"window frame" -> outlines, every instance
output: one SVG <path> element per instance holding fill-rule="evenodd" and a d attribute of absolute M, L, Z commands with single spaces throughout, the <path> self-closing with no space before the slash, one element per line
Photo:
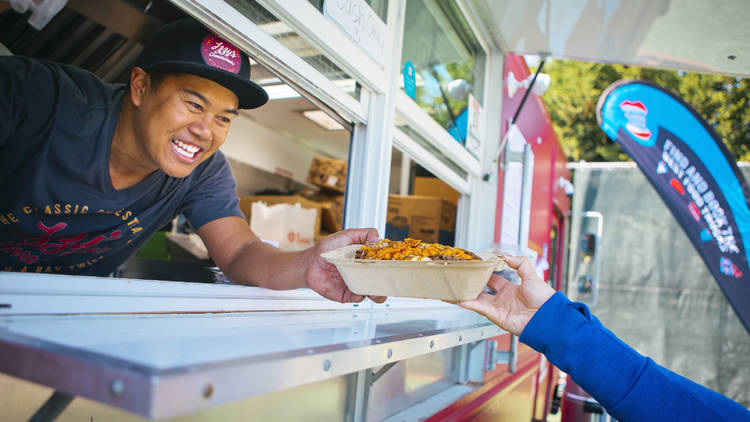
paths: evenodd
<path fill-rule="evenodd" d="M 392 146 L 396 145 L 414 160 L 425 164 L 430 171 L 461 193 L 456 224 L 456 245 L 476 250 L 488 250 L 492 244 L 492 231 L 487 226 L 494 227 L 497 189 L 495 154 L 500 140 L 501 126 L 499 119 L 488 119 L 480 138 L 484 145 L 481 160 L 471 154 L 399 88 L 400 68 L 406 6 L 406 0 L 390 0 L 388 6 L 385 67 L 381 67 L 340 28 L 306 0 L 257 0 L 259 4 L 276 16 L 339 67 L 363 85 L 359 101 L 353 98 L 318 71 L 269 35 L 230 5 L 222 1 L 169 0 L 176 5 L 256 57 L 263 64 L 273 69 L 284 81 L 306 93 L 313 102 L 351 122 L 353 128 L 350 146 L 346 201 L 344 212 L 344 227 L 375 227 L 383 236 L 385 226 Z M 484 53 L 483 113 L 487 116 L 500 116 L 502 95 L 490 95 L 503 91 L 502 79 L 490 77 L 502 73 L 504 51 L 482 25 L 482 7 L 474 0 L 455 0 Z M 468 176 L 462 177 L 431 153 L 395 127 L 396 114 L 433 146 L 452 159 Z"/>
<path fill-rule="evenodd" d="M 323 53 L 338 66 L 375 94 L 383 94 L 388 91 L 388 83 L 386 75 L 386 68 L 382 67 L 363 50 L 337 25 L 329 20 L 315 7 L 306 0 L 255 0 L 293 29 L 311 45 Z M 385 56 L 389 51 L 386 46 Z"/>
<path fill-rule="evenodd" d="M 355 99 L 313 67 L 265 32 L 248 18 L 228 4 L 222 1 L 170 0 L 170 2 L 256 58 L 260 63 L 269 67 L 286 82 L 294 87 L 306 92 L 338 113 L 344 118 L 354 124 L 367 122 L 367 111 L 361 102 Z M 309 6 L 317 13 L 316 9 L 305 2 Z"/>

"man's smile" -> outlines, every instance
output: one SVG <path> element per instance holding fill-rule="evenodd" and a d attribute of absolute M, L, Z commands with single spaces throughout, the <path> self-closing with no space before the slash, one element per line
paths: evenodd
<path fill-rule="evenodd" d="M 176 138 L 172 138 L 171 143 L 172 149 L 182 161 L 189 163 L 193 163 L 202 151 L 202 149 L 196 145 L 186 142 L 180 140 Z"/>

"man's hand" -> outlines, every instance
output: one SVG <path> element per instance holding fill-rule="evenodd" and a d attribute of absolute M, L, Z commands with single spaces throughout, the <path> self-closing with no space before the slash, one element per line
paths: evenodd
<path fill-rule="evenodd" d="M 477 312 L 485 316 L 500 327 L 513 334 L 520 335 L 534 314 L 555 292 L 552 288 L 537 275 L 531 262 L 525 257 L 504 256 L 503 258 L 509 266 L 517 271 L 522 281 L 521 285 L 513 284 L 501 276 L 491 275 L 488 285 L 497 291 L 496 295 L 482 293 L 474 300 L 459 302 L 460 306 Z"/>
<path fill-rule="evenodd" d="M 207 223 L 197 231 L 205 243 L 211 257 L 233 283 L 251 285 L 281 290 L 309 287 L 324 297 L 339 302 L 361 302 L 365 297 L 353 293 L 349 290 L 335 266 L 320 256 L 321 253 L 352 244 L 363 244 L 367 241 L 377 242 L 378 237 L 376 229 L 349 229 L 330 235 L 322 240 L 316 245 L 303 251 L 281 251 L 260 241 L 241 217 L 226 217 Z M 370 297 L 374 302 L 382 303 L 387 298 L 381 297 Z"/>
<path fill-rule="evenodd" d="M 309 262 L 307 266 L 305 281 L 308 287 L 329 299 L 343 303 L 352 302 L 359 302 L 363 300 L 363 296 L 355 294 L 349 290 L 335 266 L 324 259 L 319 254 L 352 244 L 363 244 L 367 241 L 375 242 L 379 239 L 376 229 L 348 229 L 328 236 L 320 241 L 317 245 L 310 249 Z M 370 297 L 374 302 L 382 303 L 387 298 L 381 297 Z"/>

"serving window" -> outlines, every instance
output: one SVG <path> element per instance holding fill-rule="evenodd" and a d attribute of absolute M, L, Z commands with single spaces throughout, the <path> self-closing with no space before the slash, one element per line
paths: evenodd
<path fill-rule="evenodd" d="M 294 250 L 308 247 L 324 236 L 342 229 L 350 142 L 353 127 L 351 120 L 326 107 L 299 87 L 291 85 L 251 55 L 251 79 L 265 88 L 269 94 L 269 102 L 261 108 L 240 111 L 221 150 L 227 158 L 234 174 L 241 208 L 251 226 L 262 239 L 285 250 Z M 40 30 L 29 27 L 28 20 L 31 13 L 19 14 L 9 8 L 1 16 L 0 42 L 12 53 L 70 64 L 92 72 L 109 83 L 125 83 L 149 32 L 168 22 L 183 18 L 187 14 L 168 2 L 154 2 L 146 12 L 114 1 L 111 6 L 123 8 L 118 14 L 131 14 L 138 30 L 122 31 L 117 14 L 98 15 L 77 3 L 65 8 Z M 135 255 L 116 271 L 115 275 L 123 277 L 195 281 L 222 280 L 221 274 L 215 271 L 205 246 L 184 217 L 179 216 L 156 233 Z M 328 66 L 325 74 L 353 101 L 360 91 L 356 82 L 334 66 Z M 266 17 L 264 25 L 280 25 L 261 9 L 255 8 L 256 16 Z M 312 63 L 325 63 L 323 55 L 311 53 L 308 57 Z M 281 38 L 300 39 L 288 33 Z M 253 208 L 264 211 L 252 213 Z"/>
<path fill-rule="evenodd" d="M 25 18 L 5 11 L 3 40 L 18 53 L 67 62 L 90 69 L 109 82 L 123 81 L 149 32 L 165 23 L 189 14 L 249 53 L 252 60 L 252 79 L 268 91 L 271 99 L 265 107 L 239 114 L 223 149 L 236 177 L 239 196 L 292 196 L 303 193 L 325 203 L 316 220 L 314 240 L 341 227 L 376 227 L 385 235 L 390 167 L 394 144 L 410 158 L 413 168 L 424 169 L 424 177 L 436 177 L 457 193 L 456 232 L 459 238 L 466 238 L 468 213 L 460 211 L 475 203 L 475 181 L 482 177 L 485 157 L 465 147 L 471 131 L 467 124 L 464 136 L 456 118 L 466 114 L 470 98 L 485 107 L 486 46 L 477 37 L 458 3 L 429 0 L 398 1 L 370 0 L 365 2 L 387 27 L 386 40 L 396 40 L 385 48 L 386 61 L 380 62 L 339 28 L 339 22 L 325 14 L 326 1 L 235 0 L 207 3 L 190 0 L 132 2 L 126 9 L 132 29 L 119 23 L 125 11 L 118 9 L 117 15 L 98 14 L 73 1 L 42 32 L 23 35 Z M 404 76 L 399 73 L 407 60 L 416 68 L 416 101 L 399 87 Z M 140 253 L 141 258 L 172 256 L 168 248 L 156 246 Z M 184 221 L 178 219 L 168 232 L 184 231 Z M 34 42 L 7 40 L 11 35 Z M 35 51 L 18 50 L 18 44 Z M 121 8 L 125 3 L 111 2 Z"/>

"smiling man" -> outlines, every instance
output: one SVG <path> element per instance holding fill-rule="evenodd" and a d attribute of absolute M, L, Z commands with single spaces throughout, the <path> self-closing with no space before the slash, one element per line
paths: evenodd
<path fill-rule="evenodd" d="M 320 257 L 320 252 L 378 238 L 374 229 L 348 230 L 332 235 L 307 251 L 283 252 L 260 241 L 251 231 L 240 210 L 231 171 L 220 149 L 239 110 L 257 108 L 269 100 L 263 88 L 250 81 L 250 60 L 241 51 L 192 20 L 185 19 L 164 26 L 146 46 L 126 86 L 105 84 L 92 74 L 74 67 L 21 57 L 0 57 L 0 270 L 95 275 L 109 275 L 164 224 L 182 212 L 202 237 L 212 259 L 233 282 L 279 289 L 310 287 L 331 300 L 360 302 L 363 298 L 349 291 L 335 268 Z"/>

